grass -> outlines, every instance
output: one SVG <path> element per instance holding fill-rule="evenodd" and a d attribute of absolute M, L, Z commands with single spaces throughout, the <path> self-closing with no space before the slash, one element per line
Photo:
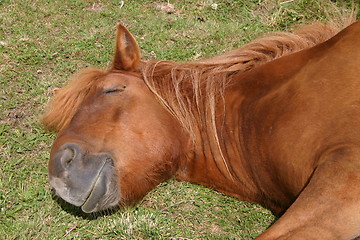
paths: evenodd
<path fill-rule="evenodd" d="M 137 207 L 105 216 L 87 216 L 53 198 L 47 182 L 47 163 L 51 146 L 55 136 L 43 130 L 38 120 L 54 88 L 63 86 L 71 74 L 82 68 L 90 66 L 106 68 L 111 60 L 114 42 L 116 24 L 120 22 L 127 26 L 137 39 L 145 59 L 155 58 L 185 61 L 204 58 L 208 56 L 222 53 L 241 45 L 266 32 L 290 29 L 294 24 L 326 19 L 326 15 L 337 15 L 336 11 L 328 7 L 329 1 L 296 0 L 292 1 L 258 0 L 245 1 L 197 0 L 169 1 L 175 4 L 175 13 L 168 14 L 156 9 L 155 4 L 167 4 L 167 1 L 124 1 L 123 7 L 119 0 L 97 1 L 73 0 L 62 1 L 42 0 L 32 1 L 0 0 L 0 167 L 0 239 L 251 239 L 266 229 L 275 220 L 270 212 L 257 205 L 239 201 L 204 187 L 173 181 L 165 182 L 151 192 Z"/>

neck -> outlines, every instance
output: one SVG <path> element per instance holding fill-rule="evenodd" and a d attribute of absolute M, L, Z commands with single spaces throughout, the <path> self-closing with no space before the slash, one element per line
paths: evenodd
<path fill-rule="evenodd" d="M 186 158 L 180 161 L 176 175 L 177 179 L 205 185 L 225 193 L 247 201 L 259 202 L 259 193 L 252 177 L 254 175 L 249 165 L 249 161 L 245 161 L 242 136 L 246 134 L 241 127 L 241 114 L 245 110 L 241 108 L 243 98 L 241 81 L 233 82 L 234 76 L 250 70 L 275 59 L 317 44 L 332 36 L 336 30 L 319 24 L 297 34 L 286 34 L 267 37 L 253 42 L 228 54 L 206 60 L 201 62 L 187 63 L 178 63 L 167 61 L 151 61 L 146 64 L 142 72 L 146 84 L 164 106 L 178 121 L 190 138 L 191 151 L 187 152 Z M 229 83 L 233 87 L 227 89 Z"/>
<path fill-rule="evenodd" d="M 187 157 L 180 162 L 178 170 L 176 173 L 176 179 L 186 181 L 210 187 L 218 191 L 240 199 L 260 203 L 259 194 L 253 181 L 250 175 L 250 169 L 242 155 L 242 147 L 240 133 L 241 132 L 238 125 L 240 116 L 235 113 L 240 113 L 242 98 L 235 94 L 228 94 L 228 91 L 223 88 L 222 92 L 217 92 L 217 96 L 226 96 L 226 98 L 220 97 L 212 101 L 203 99 L 193 106 L 191 110 L 197 126 L 192 128 L 193 140 Z M 212 94 L 204 94 L 204 96 L 209 96 Z M 211 106 L 215 106 L 212 111 Z"/>

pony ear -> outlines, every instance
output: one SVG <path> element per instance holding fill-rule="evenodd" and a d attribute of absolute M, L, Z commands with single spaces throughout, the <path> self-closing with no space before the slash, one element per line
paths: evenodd
<path fill-rule="evenodd" d="M 117 70 L 136 71 L 140 68 L 141 61 L 140 58 L 140 50 L 137 43 L 135 39 L 127 29 L 123 26 L 120 23 L 117 28 L 117 35 L 116 42 L 115 55 L 113 60 L 113 64 L 112 68 Z"/>

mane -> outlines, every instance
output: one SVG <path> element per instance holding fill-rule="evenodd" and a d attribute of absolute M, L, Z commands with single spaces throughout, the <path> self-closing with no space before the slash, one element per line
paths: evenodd
<path fill-rule="evenodd" d="M 230 80 L 230 76 L 237 73 L 248 71 L 273 60 L 314 46 L 327 40 L 333 36 L 339 31 L 338 27 L 328 25 L 320 23 L 313 24 L 301 27 L 293 33 L 275 33 L 253 41 L 235 50 L 228 53 L 201 61 L 189 62 L 177 62 L 160 60 L 156 60 L 147 62 L 142 72 L 144 79 L 150 90 L 154 93 L 173 116 L 177 118 L 184 128 L 192 135 L 198 119 L 194 116 L 194 107 L 198 113 L 202 109 L 210 108 L 210 112 L 215 113 L 215 107 L 223 98 L 224 91 Z M 216 118 L 213 115 L 211 119 Z"/>
<path fill-rule="evenodd" d="M 314 46 L 327 40 L 336 34 L 340 29 L 334 25 L 328 25 L 317 23 L 299 28 L 293 33 L 275 33 L 253 41 L 237 49 L 226 54 L 200 61 L 182 63 L 170 61 L 151 61 L 147 62 L 142 72 L 144 80 L 148 87 L 165 107 L 179 122 L 189 135 L 194 147 L 198 145 L 197 139 L 208 138 L 212 154 L 216 151 L 220 155 L 226 170 L 230 173 L 221 145 L 223 145 L 221 131 L 218 130 L 223 126 L 225 113 L 224 94 L 226 87 L 231 81 L 231 75 L 242 72 L 248 71 L 273 60 Z"/>
<path fill-rule="evenodd" d="M 195 135 L 201 130 L 211 131 L 207 134 L 213 137 L 220 148 L 216 122 L 216 106 L 223 101 L 223 95 L 231 75 L 235 73 L 247 71 L 280 57 L 311 47 L 328 39 L 338 32 L 338 28 L 322 24 L 314 24 L 300 29 L 294 33 L 276 33 L 254 41 L 226 54 L 200 61 L 179 63 L 179 62 L 156 60 L 146 62 L 142 72 L 144 80 L 149 88 L 166 108 L 179 122 L 188 133 L 195 144 Z M 109 72 L 90 68 L 81 71 L 73 76 L 73 80 L 66 86 L 57 90 L 55 95 L 48 105 L 45 113 L 42 117 L 42 121 L 45 128 L 51 131 L 58 132 L 66 128 L 93 87 L 97 81 Z"/>
<path fill-rule="evenodd" d="M 69 84 L 62 88 L 54 91 L 55 95 L 48 105 L 46 111 L 41 120 L 43 124 L 46 129 L 54 132 L 58 132 L 62 130 L 68 126 L 71 120 L 80 107 L 80 105 L 88 95 L 90 91 L 93 87 L 97 80 L 103 77 L 106 73 L 105 71 L 94 69 L 89 68 L 81 71 L 73 76 L 73 80 Z"/>

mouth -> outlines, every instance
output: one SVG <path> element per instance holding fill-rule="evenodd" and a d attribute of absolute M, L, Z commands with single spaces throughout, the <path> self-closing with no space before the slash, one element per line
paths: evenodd
<path fill-rule="evenodd" d="M 111 159 L 107 159 L 104 163 L 99 171 L 97 176 L 95 178 L 94 183 L 91 187 L 87 197 L 86 197 L 84 202 L 81 206 L 82 211 L 86 213 L 96 212 L 104 209 L 104 205 L 103 201 L 101 201 L 106 195 L 108 187 L 107 186 L 107 182 L 106 173 L 109 171 L 105 171 L 108 169 L 103 169 L 109 166 L 107 165 L 111 165 L 112 160 Z"/>

